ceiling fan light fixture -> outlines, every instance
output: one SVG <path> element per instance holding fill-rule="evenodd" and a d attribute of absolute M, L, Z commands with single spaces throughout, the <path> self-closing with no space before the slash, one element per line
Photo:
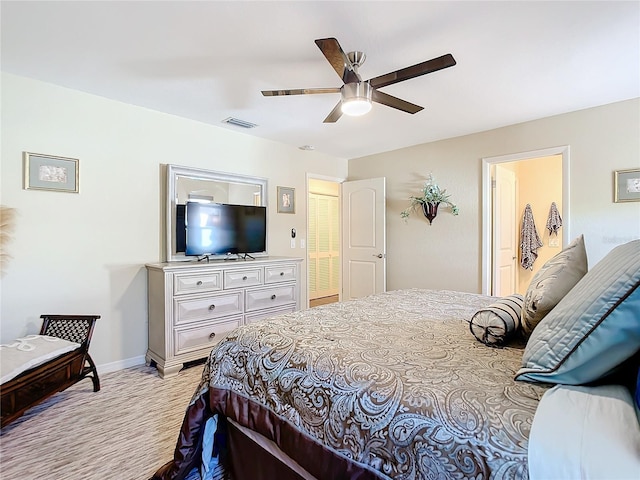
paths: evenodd
<path fill-rule="evenodd" d="M 334 123 L 340 119 L 343 114 L 354 116 L 364 115 L 370 111 L 374 102 L 411 114 L 417 113 L 424 109 L 422 107 L 385 93 L 378 89 L 456 65 L 453 55 L 448 54 L 372 78 L 364 81 L 358 72 L 359 68 L 366 59 L 366 55 L 360 51 L 345 53 L 336 38 L 328 38 L 316 39 L 315 43 L 342 81 L 342 87 L 324 88 L 304 88 L 281 90 L 263 90 L 261 95 L 266 96 L 301 95 L 333 93 L 341 92 L 341 99 L 334 107 L 322 123 Z"/>
<path fill-rule="evenodd" d="M 363 82 L 355 83 L 345 83 L 341 89 L 342 101 L 341 110 L 345 115 L 354 116 L 360 116 L 366 114 L 371 110 L 372 106 L 371 95 L 372 97 L 372 88 L 368 82 Z"/>

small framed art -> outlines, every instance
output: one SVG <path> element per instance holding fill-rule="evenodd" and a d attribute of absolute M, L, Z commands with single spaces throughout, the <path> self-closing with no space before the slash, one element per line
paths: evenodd
<path fill-rule="evenodd" d="M 295 189 L 291 187 L 285 187 L 277 186 L 277 213 L 295 213 Z"/>
<path fill-rule="evenodd" d="M 640 201 L 640 169 L 630 169 L 628 170 L 619 170 L 614 172 L 614 203 Z"/>
<path fill-rule="evenodd" d="M 79 193 L 79 176 L 78 159 L 33 153 L 29 152 L 23 152 L 24 170 L 24 189 L 45 190 L 76 193 Z"/>

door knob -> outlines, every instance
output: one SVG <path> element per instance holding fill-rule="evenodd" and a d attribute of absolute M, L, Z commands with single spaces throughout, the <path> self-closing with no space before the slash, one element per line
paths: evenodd
<path fill-rule="evenodd" d="M 379 253 L 381 254 L 376 254 L 378 255 L 374 254 L 373 256 L 381 259 L 383 258 L 383 254 Z"/>

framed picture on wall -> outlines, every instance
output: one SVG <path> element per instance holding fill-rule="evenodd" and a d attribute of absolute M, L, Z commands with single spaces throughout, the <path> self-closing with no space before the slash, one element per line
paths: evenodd
<path fill-rule="evenodd" d="M 45 190 L 75 193 L 79 193 L 79 176 L 78 159 L 33 153 L 29 152 L 23 152 L 24 174 L 24 189 Z"/>
<path fill-rule="evenodd" d="M 619 170 L 614 172 L 614 200 L 616 203 L 623 202 L 627 202 L 640 201 L 640 169 L 630 169 L 628 170 Z"/>
<path fill-rule="evenodd" d="M 295 189 L 291 187 L 287 187 L 277 186 L 277 213 L 295 213 Z"/>

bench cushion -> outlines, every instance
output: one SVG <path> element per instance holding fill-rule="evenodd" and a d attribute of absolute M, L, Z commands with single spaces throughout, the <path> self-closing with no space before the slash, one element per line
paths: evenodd
<path fill-rule="evenodd" d="M 80 344 L 55 337 L 42 335 L 29 335 L 24 337 L 16 339 L 12 343 L 0 345 L 0 384 L 3 384 L 24 372 L 32 368 L 42 364 L 63 354 L 74 350 L 80 347 Z"/>

